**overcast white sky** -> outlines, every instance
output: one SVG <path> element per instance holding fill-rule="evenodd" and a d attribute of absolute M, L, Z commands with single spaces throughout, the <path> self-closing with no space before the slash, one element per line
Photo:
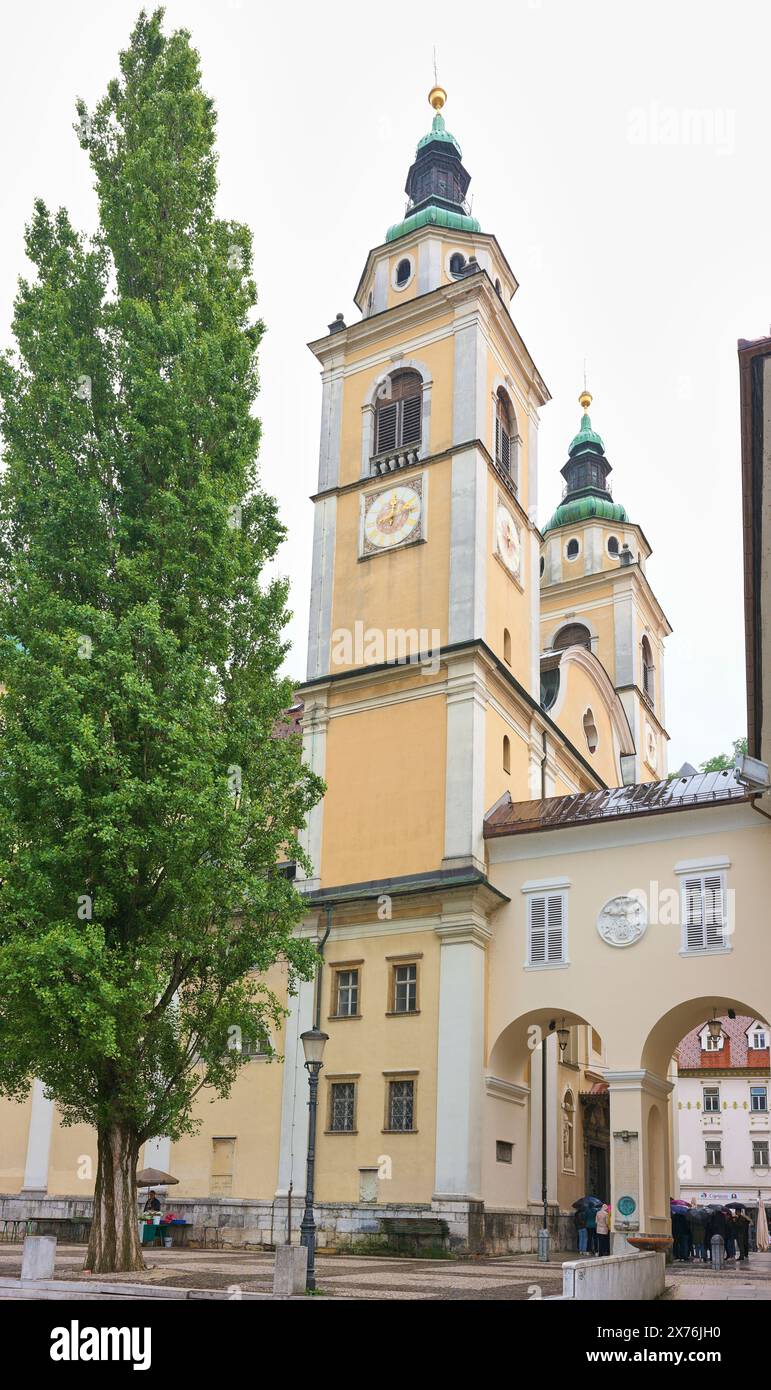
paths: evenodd
<path fill-rule="evenodd" d="M 418 139 L 428 128 L 433 46 L 449 99 L 445 114 L 471 174 L 475 216 L 499 239 L 521 284 L 511 312 L 554 397 L 541 416 L 541 522 L 558 500 L 567 445 L 577 427 L 584 357 L 595 402 L 591 413 L 614 466 L 614 492 L 654 546 L 648 575 L 672 625 L 666 673 L 671 768 L 705 759 L 745 730 L 742 611 L 737 338 L 762 336 L 771 323 L 771 287 L 768 98 L 771 13 L 763 0 L 626 0 L 511 0 L 507 3 L 375 5 L 298 0 L 284 6 L 249 0 L 169 0 L 166 24 L 190 28 L 219 114 L 220 212 L 250 223 L 255 235 L 257 276 L 267 332 L 262 352 L 263 481 L 279 500 L 290 534 L 280 562 L 292 580 L 292 672 L 304 676 L 313 506 L 306 500 L 316 483 L 320 391 L 316 364 L 305 346 L 340 311 L 356 317 L 352 296 L 368 251 L 404 211 L 403 183 Z M 91 173 L 72 130 L 76 95 L 91 105 L 104 91 L 140 6 L 128 0 L 30 0 L 1 8 L 0 106 L 3 131 L 3 214 L 0 223 L 0 338 L 6 342 L 16 279 L 25 266 L 21 236 L 35 196 L 67 206 L 76 224 L 90 230 L 96 218 Z"/>

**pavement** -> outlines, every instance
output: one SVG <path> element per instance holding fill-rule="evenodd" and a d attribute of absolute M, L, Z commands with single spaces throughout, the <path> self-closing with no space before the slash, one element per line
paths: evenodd
<path fill-rule="evenodd" d="M 84 1246 L 63 1245 L 58 1248 L 54 1281 L 45 1287 L 20 1287 L 22 1244 L 0 1244 L 0 1301 L 34 1298 L 135 1300 L 158 1297 L 176 1299 L 258 1299 L 272 1296 L 273 1256 L 269 1251 L 153 1249 L 146 1254 L 146 1271 L 111 1275 L 96 1280 L 83 1273 Z M 317 1283 L 319 1293 L 335 1299 L 450 1301 L 528 1301 L 562 1293 L 562 1261 L 576 1259 L 576 1251 L 556 1252 L 546 1265 L 527 1255 L 444 1260 L 425 1260 L 383 1256 L 317 1255 Z M 678 1300 L 771 1300 L 771 1254 L 753 1255 L 747 1263 L 718 1272 L 691 1264 L 675 1264 L 667 1267 L 667 1297 Z"/>

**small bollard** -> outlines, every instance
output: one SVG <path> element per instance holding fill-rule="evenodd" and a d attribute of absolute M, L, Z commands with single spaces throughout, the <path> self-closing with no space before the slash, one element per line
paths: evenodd
<path fill-rule="evenodd" d="M 53 1236 L 26 1236 L 24 1240 L 22 1261 L 21 1280 L 48 1280 L 53 1278 L 54 1274 L 57 1238 Z"/>
<path fill-rule="evenodd" d="M 305 1293 L 306 1285 L 308 1249 L 303 1245 L 284 1245 L 276 1247 L 275 1256 L 273 1288 L 274 1297 L 288 1297 Z"/>
<path fill-rule="evenodd" d="M 723 1238 L 720 1234 L 716 1234 L 711 1238 L 712 1270 L 722 1270 L 724 1267 L 724 1256 L 725 1250 Z"/>
<path fill-rule="evenodd" d="M 538 1262 L 548 1262 L 549 1256 L 549 1234 L 548 1229 L 542 1228 L 538 1234 Z"/>

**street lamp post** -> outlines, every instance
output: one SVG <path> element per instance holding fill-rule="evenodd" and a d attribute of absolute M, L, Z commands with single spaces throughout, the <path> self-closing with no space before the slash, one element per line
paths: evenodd
<path fill-rule="evenodd" d="M 309 1077 L 309 1097 L 308 1104 L 309 1114 L 305 1203 L 300 1230 L 301 1244 L 307 1247 L 307 1266 L 306 1289 L 314 1292 L 316 1287 L 315 1270 L 316 1227 L 314 1217 L 314 1180 L 317 1104 L 319 1075 L 323 1065 L 323 1051 L 328 1038 L 317 1026 L 301 1035 L 305 1059 L 305 1064 Z"/>
<path fill-rule="evenodd" d="M 547 1038 L 541 1038 L 542 1057 L 541 1134 L 541 1170 L 542 1184 L 543 1226 L 538 1238 L 538 1262 L 548 1262 L 549 1256 L 548 1207 L 548 1153 L 547 1146 L 548 1140 L 547 1117 Z M 570 1036 L 563 1017 L 561 1028 L 557 1029 L 555 1020 L 549 1022 L 549 1033 L 557 1032 L 561 1060 L 564 1056 Z"/>

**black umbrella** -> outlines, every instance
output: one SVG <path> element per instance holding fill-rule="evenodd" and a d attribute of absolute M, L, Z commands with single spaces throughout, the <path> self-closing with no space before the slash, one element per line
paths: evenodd
<path fill-rule="evenodd" d="M 726 1204 L 727 1209 L 743 1211 L 745 1204 L 738 1201 L 733 1201 Z"/>
<path fill-rule="evenodd" d="M 593 1207 L 597 1209 L 601 1208 L 604 1204 L 602 1200 L 592 1196 L 585 1196 L 580 1198 L 572 1204 L 573 1208 L 577 1209 L 581 1207 Z"/>
<path fill-rule="evenodd" d="M 688 1213 L 689 1222 L 703 1222 L 707 1220 L 711 1214 L 709 1207 L 692 1207 Z"/>

